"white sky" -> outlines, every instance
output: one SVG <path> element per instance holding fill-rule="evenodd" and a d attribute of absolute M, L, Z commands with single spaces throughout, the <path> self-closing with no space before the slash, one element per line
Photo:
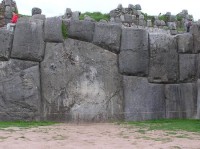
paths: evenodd
<path fill-rule="evenodd" d="M 200 13 L 199 0 L 15 0 L 17 4 L 19 13 L 22 14 L 31 15 L 31 11 L 33 7 L 38 7 L 42 9 L 42 14 L 44 14 L 48 17 L 62 15 L 64 14 L 66 8 L 71 8 L 73 12 L 74 11 L 78 11 L 83 12 L 89 11 L 90 12 L 99 11 L 103 13 L 108 13 L 113 9 L 117 8 L 118 4 L 122 4 L 124 8 L 125 7 L 128 7 L 128 4 L 140 4 L 142 8 L 142 12 L 148 13 L 150 15 L 157 15 L 160 13 L 164 14 L 169 11 L 170 12 L 175 15 L 180 12 L 184 9 L 187 9 L 189 13 L 193 15 L 195 21 L 196 20 L 200 19 Z"/>

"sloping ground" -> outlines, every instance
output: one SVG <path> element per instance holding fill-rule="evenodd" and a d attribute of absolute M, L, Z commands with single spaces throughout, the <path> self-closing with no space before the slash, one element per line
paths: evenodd
<path fill-rule="evenodd" d="M 63 149 L 101 149 L 134 149 L 132 148 L 141 149 L 179 149 L 199 149 L 200 145 L 200 134 L 198 133 L 183 132 L 161 131 L 151 131 L 145 132 L 135 127 L 130 127 L 130 126 L 110 124 L 105 123 L 103 124 L 61 124 L 28 129 L 10 128 L 0 130 L 0 149 L 20 149 L 24 148 L 29 149 L 56 149 L 54 148 Z"/>

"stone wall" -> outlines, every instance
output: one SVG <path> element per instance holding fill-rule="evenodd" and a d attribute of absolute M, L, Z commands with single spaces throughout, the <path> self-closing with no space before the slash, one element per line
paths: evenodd
<path fill-rule="evenodd" d="M 12 33 L 2 28 L 0 30 L 0 120 L 43 120 L 66 121 L 93 121 L 98 122 L 114 120 L 136 121 L 141 120 L 171 118 L 200 118 L 200 87 L 199 83 L 200 69 L 199 44 L 200 26 L 194 24 L 190 33 L 179 34 L 175 36 L 168 34 L 155 32 L 150 32 L 144 29 L 123 27 L 116 23 L 107 23 L 78 20 L 68 20 L 67 26 L 68 34 L 68 39 L 63 39 L 61 29 L 62 23 L 62 19 L 58 17 L 47 18 L 43 15 L 34 13 L 32 17 L 25 17 L 18 20 L 14 33 Z"/>

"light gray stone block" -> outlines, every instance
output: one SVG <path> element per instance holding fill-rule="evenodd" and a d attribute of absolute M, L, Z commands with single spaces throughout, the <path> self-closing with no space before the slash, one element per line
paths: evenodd
<path fill-rule="evenodd" d="M 2 62 L 0 62 L 1 67 L 0 70 L 0 120 L 3 121 L 12 121 L 21 120 L 25 121 L 29 120 L 31 121 L 36 120 L 40 120 L 40 108 L 41 104 L 40 87 L 39 63 L 35 62 L 17 60 L 11 59 L 10 61 Z"/>
<path fill-rule="evenodd" d="M 197 54 L 179 54 L 179 69 L 180 81 L 183 82 L 191 82 L 196 80 L 197 76 Z"/>
<path fill-rule="evenodd" d="M 149 55 L 148 46 L 149 45 L 148 40 L 148 32 L 142 29 L 135 29 L 127 28 L 123 28 L 122 33 L 121 44 L 121 48 L 119 56 L 119 68 L 121 73 L 123 74 L 141 76 L 147 76 L 148 74 Z"/>
<path fill-rule="evenodd" d="M 165 118 L 165 104 L 164 89 L 164 85 L 158 84 L 154 84 L 148 83 L 148 81 L 146 78 L 129 76 L 123 76 L 123 80 L 124 98 L 124 105 L 125 121 L 139 121 L 156 119 L 160 119 Z"/>
<path fill-rule="evenodd" d="M 68 29 L 68 33 L 70 38 L 76 39 L 89 42 L 92 42 L 93 38 L 94 31 L 95 25 L 95 23 L 94 22 L 79 20 L 81 21 L 70 21 L 70 24 Z"/>
<path fill-rule="evenodd" d="M 178 50 L 179 53 L 195 53 L 193 46 L 193 38 L 192 34 L 188 33 L 183 33 L 185 34 L 178 34 L 177 36 Z"/>
<path fill-rule="evenodd" d="M 56 42 L 58 43 L 63 42 L 62 29 L 62 22 L 61 18 L 57 17 L 50 17 L 52 18 L 47 18 L 45 21 L 45 25 L 44 30 L 45 36 L 44 38 L 46 42 Z"/>
<path fill-rule="evenodd" d="M 43 60 L 44 52 L 45 45 L 43 35 L 43 21 L 29 18 L 20 18 L 17 23 L 14 34 L 13 48 L 12 49 L 11 57 L 14 58 L 26 60 L 37 61 L 41 61 Z"/>
<path fill-rule="evenodd" d="M 33 19 L 37 19 L 45 21 L 46 20 L 46 16 L 41 14 L 36 14 L 32 16 Z"/>
<path fill-rule="evenodd" d="M 150 82 L 159 83 L 167 83 L 176 82 L 178 78 L 178 64 L 179 64 L 178 60 L 177 45 L 176 38 L 172 36 L 165 34 L 151 33 L 149 34 L 150 46 L 150 56 L 149 75 L 149 80 Z"/>
<path fill-rule="evenodd" d="M 165 87 L 166 106 L 166 118 L 194 118 L 196 117 L 197 99 L 197 95 L 196 84 L 194 83 L 183 83 L 181 84 L 167 84 Z"/>
<path fill-rule="evenodd" d="M 7 30 L 0 29 L 0 60 L 8 60 L 10 57 L 10 55 L 12 47 L 13 35 Z"/>
<path fill-rule="evenodd" d="M 117 120 L 122 118 L 123 109 L 122 96 L 121 81 L 121 77 L 118 72 L 117 61 L 117 55 L 110 52 L 94 45 L 90 43 L 74 40 L 69 38 L 64 42 L 64 46 L 62 43 L 57 44 L 55 43 L 47 43 L 46 48 L 45 60 L 41 63 L 41 72 L 42 88 L 43 92 L 42 95 L 44 103 L 44 117 L 48 120 L 58 120 L 81 121 L 96 121 Z"/>
<path fill-rule="evenodd" d="M 195 53 L 199 53 L 200 51 L 200 25 L 196 24 L 193 24 L 190 29 L 190 33 L 193 35 L 194 47 L 194 51 Z"/>
<path fill-rule="evenodd" d="M 94 36 L 93 39 L 93 43 L 103 48 L 115 53 L 119 53 L 120 49 L 120 42 L 121 34 L 122 30 L 120 25 L 118 24 L 112 24 L 96 23 L 95 26 Z"/>

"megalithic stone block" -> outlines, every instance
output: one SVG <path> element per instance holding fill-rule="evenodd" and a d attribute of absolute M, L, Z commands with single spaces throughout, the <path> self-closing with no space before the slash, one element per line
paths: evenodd
<path fill-rule="evenodd" d="M 0 46 L 1 44 L 0 49 L 0 60 L 9 60 L 12 47 L 13 36 L 8 30 L 0 29 Z"/>
<path fill-rule="evenodd" d="M 197 76 L 197 54 L 179 54 L 179 72 L 180 78 L 179 78 L 181 82 L 191 82 L 196 80 Z"/>
<path fill-rule="evenodd" d="M 197 84 L 197 119 L 200 119 L 200 79 L 198 79 Z"/>
<path fill-rule="evenodd" d="M 194 43 L 193 42 L 194 46 L 194 53 L 199 53 L 200 51 L 200 25 L 198 24 L 193 24 L 190 29 L 190 33 L 193 35 L 193 39 Z"/>
<path fill-rule="evenodd" d="M 13 121 L 20 120 L 27 121 L 40 120 L 41 111 L 40 110 L 41 106 L 40 85 L 39 63 L 37 62 L 26 61 L 10 59 L 9 61 L 1 62 L 0 63 L 1 66 L 0 71 L 0 108 L 0 120 L 3 121 Z"/>
<path fill-rule="evenodd" d="M 58 43 L 63 42 L 62 29 L 62 22 L 61 18 L 57 17 L 50 17 L 52 18 L 47 18 L 46 17 L 44 30 L 45 36 L 44 38 L 46 42 L 56 42 Z"/>
<path fill-rule="evenodd" d="M 177 82 L 178 76 L 178 66 L 179 62 L 178 60 L 177 43 L 176 38 L 173 36 L 172 36 L 165 34 L 151 33 L 149 34 L 150 46 L 150 56 L 149 75 L 148 79 L 150 82 L 157 83 L 172 83 Z"/>
<path fill-rule="evenodd" d="M 94 33 L 95 23 L 93 22 L 81 20 L 72 20 L 74 21 L 70 21 L 70 24 L 68 29 L 68 33 L 70 38 L 76 39 L 89 42 L 92 42 Z"/>
<path fill-rule="evenodd" d="M 45 44 L 43 36 L 43 22 L 44 21 L 35 19 L 29 18 L 20 18 L 17 23 L 16 26 L 14 34 L 14 38 L 12 51 L 11 56 L 13 58 L 26 60 L 35 61 L 42 61 L 44 56 L 44 52 Z"/>
<path fill-rule="evenodd" d="M 188 33 L 183 33 L 185 34 L 178 34 L 177 36 L 178 50 L 179 53 L 195 53 L 193 46 L 193 38 L 192 34 Z"/>
<path fill-rule="evenodd" d="M 179 84 L 167 84 L 165 87 L 166 106 L 166 118 L 195 118 L 197 113 L 196 114 L 197 108 L 197 95 L 196 84 L 194 83 L 183 83 Z"/>
<path fill-rule="evenodd" d="M 124 114 L 126 122 L 127 121 L 138 121 L 156 119 L 160 119 L 165 118 L 165 102 L 164 89 L 164 85 L 162 84 L 154 84 L 148 83 L 148 82 L 147 78 L 130 76 L 123 76 L 124 102 Z"/>
<path fill-rule="evenodd" d="M 120 42 L 122 29 L 120 25 L 118 24 L 99 23 L 96 23 L 95 26 L 94 36 L 93 39 L 93 43 L 103 48 L 115 53 L 119 53 L 120 51 L 120 47 L 121 43 Z"/>
<path fill-rule="evenodd" d="M 128 28 L 124 28 L 122 29 L 121 48 L 119 56 L 119 69 L 122 74 L 128 75 L 143 76 L 147 76 L 148 74 L 149 57 L 148 44 L 149 46 L 148 37 L 148 32 L 142 29 L 134 29 Z"/>

